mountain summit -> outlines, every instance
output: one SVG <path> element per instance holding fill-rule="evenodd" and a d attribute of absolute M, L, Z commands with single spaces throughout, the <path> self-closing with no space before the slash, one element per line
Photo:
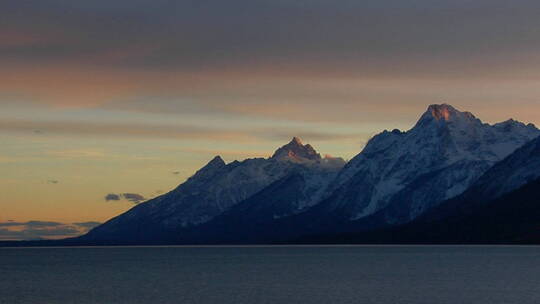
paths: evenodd
<path fill-rule="evenodd" d="M 456 110 L 451 106 L 447 104 L 438 105 L 434 104 L 429 106 L 428 111 L 435 119 L 439 120 L 443 119 L 447 121 L 453 116 L 454 116 L 459 112 Z"/>
<path fill-rule="evenodd" d="M 440 127 L 446 127 L 459 128 L 461 129 L 476 125 L 480 125 L 483 123 L 470 112 L 463 112 L 458 110 L 452 106 L 447 104 L 431 104 L 428 108 L 424 114 L 420 118 L 415 127 L 426 127 L 433 125 Z"/>
<path fill-rule="evenodd" d="M 278 160 L 288 160 L 296 162 L 315 161 L 321 160 L 321 155 L 315 151 L 315 150 L 312 146 L 308 144 L 304 145 L 301 140 L 297 137 L 293 137 L 291 141 L 287 144 L 283 146 L 276 150 L 274 155 L 270 158 Z"/>
<path fill-rule="evenodd" d="M 477 120 L 473 114 L 469 112 L 461 112 L 456 109 L 452 106 L 447 104 L 433 104 L 428 107 L 426 113 L 431 115 L 434 119 L 439 120 L 452 121 L 458 119 L 462 119 Z"/>
<path fill-rule="evenodd" d="M 215 172 L 226 166 L 226 164 L 222 158 L 218 155 L 219 156 L 216 156 L 204 166 L 195 173 L 194 177 L 199 178 L 203 177 L 204 176 L 210 176 Z"/>

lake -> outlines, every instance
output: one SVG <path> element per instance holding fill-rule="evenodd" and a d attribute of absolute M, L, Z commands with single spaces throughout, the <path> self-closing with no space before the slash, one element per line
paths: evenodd
<path fill-rule="evenodd" d="M 228 303 L 241 304 L 270 303 L 424 303 L 428 304 L 441 303 L 520 303 L 540 303 L 540 247 L 510 246 L 283 246 L 231 247 L 180 247 L 0 248 L 0 304 L 31 303 L 131 303 Z"/>

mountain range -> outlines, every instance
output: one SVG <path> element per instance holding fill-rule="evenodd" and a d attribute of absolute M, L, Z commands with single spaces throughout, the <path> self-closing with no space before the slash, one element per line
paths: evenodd
<path fill-rule="evenodd" d="M 323 157 L 310 145 L 295 137 L 268 158 L 256 158 L 226 163 L 218 155 L 183 183 L 168 193 L 145 202 L 93 229 L 85 235 L 66 241 L 79 244 L 184 244 L 334 242 L 415 242 L 419 243 L 470 242 L 510 242 L 535 239 L 539 231 L 533 220 L 525 221 L 520 229 L 509 229 L 507 233 L 489 234 L 529 216 L 537 209 L 534 203 L 539 201 L 538 188 L 540 173 L 540 131 L 533 125 L 510 120 L 494 124 L 484 123 L 469 112 L 462 112 L 447 104 L 429 106 L 412 129 L 385 131 L 371 138 L 362 151 L 349 161 L 328 156 Z M 479 223 L 475 231 L 485 231 L 469 235 L 457 228 L 471 227 L 471 223 Z M 527 204 L 527 214 L 519 214 L 520 203 Z M 514 216 L 506 219 L 500 212 L 507 212 Z M 491 221 L 481 216 L 490 214 Z"/>

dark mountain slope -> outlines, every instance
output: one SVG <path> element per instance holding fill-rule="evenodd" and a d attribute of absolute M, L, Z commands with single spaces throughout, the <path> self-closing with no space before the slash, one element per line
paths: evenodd
<path fill-rule="evenodd" d="M 300 243 L 362 243 L 385 244 L 395 243 L 441 244 L 540 244 L 540 178 L 498 198 L 479 205 L 474 201 L 460 201 L 461 204 L 473 206 L 477 208 L 465 208 L 444 219 L 435 219 L 431 217 L 423 217 L 411 223 L 391 228 L 357 233 L 347 233 L 306 236 L 293 241 Z"/>

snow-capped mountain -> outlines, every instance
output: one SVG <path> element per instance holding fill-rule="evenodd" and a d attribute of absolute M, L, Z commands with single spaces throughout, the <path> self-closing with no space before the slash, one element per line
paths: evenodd
<path fill-rule="evenodd" d="M 170 192 L 166 194 L 139 205 L 119 216 L 94 229 L 82 238 L 92 240 L 141 240 L 162 237 L 168 238 L 178 230 L 205 223 L 228 210 L 233 206 L 249 198 L 269 185 L 294 173 L 302 176 L 305 182 L 301 190 L 305 193 L 301 199 L 294 202 L 288 212 L 297 212 L 312 205 L 324 191 L 337 172 L 345 163 L 342 159 L 335 159 L 323 158 L 309 145 L 304 145 L 296 136 L 290 143 L 278 149 L 272 157 L 267 159 L 259 158 L 236 161 L 226 164 L 218 155 L 185 182 Z M 283 216 L 288 215 L 277 212 L 275 216 Z"/>
<path fill-rule="evenodd" d="M 322 157 L 309 145 L 305 145 L 296 137 L 279 149 L 269 158 L 258 158 L 226 163 L 218 156 L 171 192 L 141 204 L 89 232 L 80 241 L 99 241 L 147 243 L 158 239 L 176 243 L 253 243 L 289 240 L 308 235 L 361 231 L 409 222 L 451 198 L 456 197 L 475 184 L 479 194 L 489 198 L 508 192 L 540 176 L 539 140 L 540 132 L 534 125 L 511 120 L 491 125 L 484 123 L 469 112 L 462 112 L 447 104 L 429 106 L 414 127 L 408 131 L 385 131 L 373 137 L 361 152 L 347 164 L 340 158 Z"/>
<path fill-rule="evenodd" d="M 488 201 L 494 199 L 519 188 L 526 184 L 534 181 L 540 178 L 540 138 L 539 136 L 521 147 L 504 159 L 496 164 L 483 175 L 462 195 L 469 200 L 482 201 Z"/>
<path fill-rule="evenodd" d="M 411 130 L 404 132 L 397 130 L 383 132 L 373 137 L 362 151 L 345 166 L 329 189 L 328 197 L 317 209 L 326 213 L 331 213 L 340 218 L 353 221 L 378 213 L 380 224 L 394 224 L 410 221 L 442 201 L 460 194 L 464 191 L 494 164 L 510 154 L 525 143 L 540 135 L 540 131 L 532 124 L 527 125 L 513 120 L 491 125 L 482 122 L 469 112 L 460 112 L 448 104 L 431 105 Z"/>

